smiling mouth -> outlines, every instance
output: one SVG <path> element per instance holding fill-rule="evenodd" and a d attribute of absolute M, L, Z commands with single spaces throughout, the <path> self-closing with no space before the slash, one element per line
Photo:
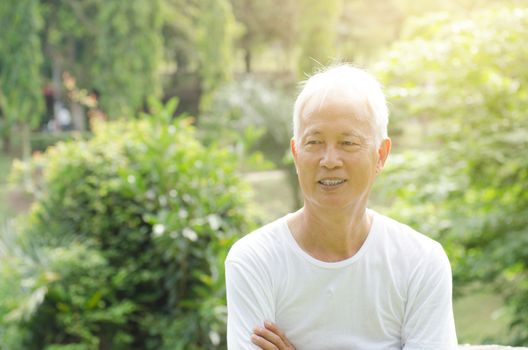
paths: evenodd
<path fill-rule="evenodd" d="M 323 185 L 325 186 L 332 187 L 340 185 L 346 182 L 346 180 L 344 179 L 322 179 L 324 180 L 319 180 L 318 183 Z"/>

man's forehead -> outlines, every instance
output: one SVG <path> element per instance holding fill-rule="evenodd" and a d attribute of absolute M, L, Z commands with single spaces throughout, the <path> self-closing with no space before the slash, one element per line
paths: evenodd
<path fill-rule="evenodd" d="M 323 93 L 313 94 L 306 102 L 301 114 L 302 119 L 309 118 L 314 114 L 318 113 L 324 110 L 327 111 L 342 115 L 348 115 L 360 119 L 371 119 L 370 109 L 365 98 L 349 92 L 330 90 L 328 90 Z"/>
<path fill-rule="evenodd" d="M 317 136 L 322 135 L 325 133 L 321 130 L 317 128 L 319 127 L 315 126 L 309 126 L 305 131 L 305 136 Z M 359 131 L 355 130 L 345 130 L 337 134 L 341 135 L 339 136 L 348 137 L 346 136 L 355 137 L 362 137 L 361 133 Z"/>

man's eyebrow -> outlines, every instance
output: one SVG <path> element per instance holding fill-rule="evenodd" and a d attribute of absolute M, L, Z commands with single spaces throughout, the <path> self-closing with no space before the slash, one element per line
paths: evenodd
<path fill-rule="evenodd" d="M 310 130 L 304 135 L 303 136 L 305 137 L 317 135 L 320 135 L 321 133 L 320 131 L 316 130 Z"/>
<path fill-rule="evenodd" d="M 354 132 L 345 131 L 340 134 L 343 136 L 351 136 L 356 137 L 363 138 L 363 137 L 360 133 Z"/>

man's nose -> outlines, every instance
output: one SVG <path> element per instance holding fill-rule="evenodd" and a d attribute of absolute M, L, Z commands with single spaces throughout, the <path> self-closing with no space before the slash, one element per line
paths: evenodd
<path fill-rule="evenodd" d="M 326 147 L 322 158 L 320 162 L 320 165 L 329 169 L 331 169 L 342 166 L 342 161 L 338 151 L 335 147 L 329 146 L 330 147 Z"/>

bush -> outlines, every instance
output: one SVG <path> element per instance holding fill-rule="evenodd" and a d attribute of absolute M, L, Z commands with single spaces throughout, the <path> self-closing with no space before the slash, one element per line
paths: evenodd
<path fill-rule="evenodd" d="M 22 235 L 38 248 L 38 258 L 25 258 L 6 275 L 12 276 L 25 265 L 32 264 L 45 273 L 16 273 L 20 280 L 30 281 L 15 291 L 17 302 L 9 305 L 0 300 L 0 310 L 7 308 L 10 312 L 3 319 L 3 327 L 17 325 L 20 348 L 28 349 L 208 349 L 225 348 L 225 313 L 223 261 L 229 247 L 239 234 L 250 231 L 246 197 L 248 189 L 235 173 L 236 161 L 227 150 L 216 147 L 205 147 L 196 140 L 190 119 L 170 120 L 175 107 L 173 102 L 164 108 L 158 105 L 153 114 L 136 121 L 95 124 L 93 138 L 88 141 L 61 142 L 44 153 L 44 172 L 36 202 L 22 227 Z M 37 289 L 41 293 L 33 307 L 23 309 L 30 299 Z"/>
<path fill-rule="evenodd" d="M 528 159 L 525 155 L 528 144 L 528 67 L 525 63 L 528 51 L 525 41 L 528 31 L 528 8 L 509 8 L 504 6 L 477 11 L 469 18 L 457 20 L 446 14 L 432 16 L 416 22 L 406 29 L 405 39 L 395 44 L 392 50 L 386 54 L 376 69 L 388 88 L 388 94 L 396 116 L 393 120 L 401 128 L 410 113 L 428 130 L 420 140 L 418 154 L 407 153 L 395 167 L 387 169 L 392 178 L 386 188 L 395 190 L 399 199 L 390 204 L 394 214 L 410 223 L 414 223 L 421 231 L 442 239 L 453 264 L 455 286 L 470 282 L 493 287 L 504 295 L 512 313 L 511 345 L 528 345 L 528 248 Z"/>
<path fill-rule="evenodd" d="M 47 148 L 56 144 L 59 142 L 62 142 L 74 140 L 88 140 L 91 136 L 91 132 L 67 131 L 63 132 L 54 133 L 48 132 L 35 132 L 30 135 L 30 139 L 31 151 L 44 152 Z M 14 138 L 11 143 L 11 154 L 20 154 L 22 146 L 20 138 Z"/>
<path fill-rule="evenodd" d="M 55 133 L 43 132 L 33 133 L 30 138 L 31 146 L 31 151 L 37 151 L 44 152 L 49 147 L 54 145 L 59 142 L 64 141 L 76 140 L 81 139 L 88 139 L 92 134 L 88 132 L 83 132 L 74 131 L 70 132 L 65 132 Z"/>

